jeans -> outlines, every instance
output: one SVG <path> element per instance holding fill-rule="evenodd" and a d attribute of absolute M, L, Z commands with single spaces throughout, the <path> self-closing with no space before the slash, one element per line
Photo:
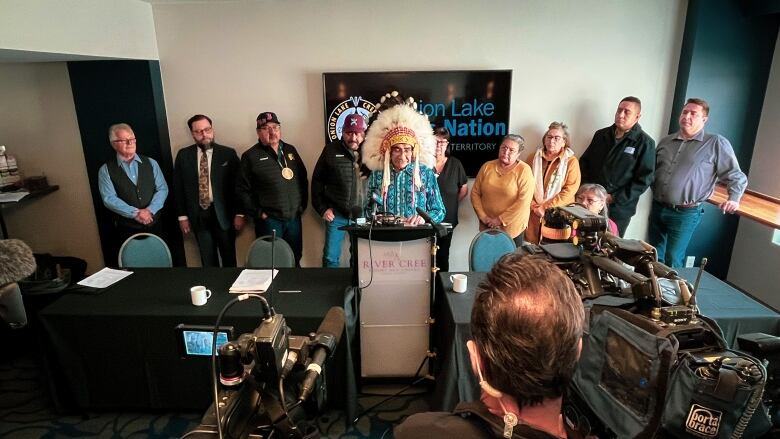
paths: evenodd
<path fill-rule="evenodd" d="M 325 238 L 322 261 L 322 267 L 337 268 L 341 265 L 339 263 L 343 239 L 347 232 L 339 229 L 340 227 L 349 225 L 349 219 L 334 213 L 334 219 L 330 222 L 326 222 Z"/>
<path fill-rule="evenodd" d="M 649 243 L 657 248 L 658 260 L 673 268 L 680 268 L 684 266 L 684 260 L 686 251 L 691 238 L 695 230 L 701 221 L 704 210 L 701 206 L 690 208 L 673 208 L 654 201 L 651 208 L 648 235 Z"/>
<path fill-rule="evenodd" d="M 274 229 L 276 232 L 276 236 L 287 242 L 293 250 L 294 256 L 296 263 L 296 267 L 300 267 L 300 260 L 302 256 L 302 229 L 300 215 L 295 218 L 290 220 L 278 219 L 269 217 L 264 220 L 258 219 L 255 220 L 255 229 L 256 237 L 260 237 L 266 235 L 272 235 Z"/>

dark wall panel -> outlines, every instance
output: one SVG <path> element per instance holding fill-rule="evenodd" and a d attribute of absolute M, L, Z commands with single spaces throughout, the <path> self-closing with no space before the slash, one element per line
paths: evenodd
<path fill-rule="evenodd" d="M 102 204 L 98 187 L 98 169 L 115 154 L 108 139 L 108 126 L 123 121 L 133 127 L 137 140 L 137 152 L 157 160 L 169 186 L 170 192 L 162 212 L 165 232 L 163 237 L 170 247 L 176 265 L 184 265 L 184 255 L 182 241 L 173 207 L 172 178 L 173 169 L 159 66 L 159 61 L 85 61 L 81 62 L 67 62 L 81 137 L 105 263 L 108 267 L 117 265 L 116 255 L 121 244 L 114 239 L 111 214 Z"/>
<path fill-rule="evenodd" d="M 672 112 L 670 116 L 670 131 L 675 132 L 679 129 L 678 118 L 686 99 L 692 97 L 703 98 L 709 102 L 711 109 L 705 131 L 722 134 L 731 141 L 742 169 L 749 176 L 750 164 L 778 33 L 778 14 L 757 15 L 746 7 L 745 2 L 737 0 L 690 0 L 688 8 Z M 709 257 L 708 271 L 724 280 L 727 274 L 739 219 L 732 215 L 722 215 L 714 206 L 706 205 L 704 217 L 689 246 L 687 254 L 696 256 L 697 263 L 703 257 Z"/>

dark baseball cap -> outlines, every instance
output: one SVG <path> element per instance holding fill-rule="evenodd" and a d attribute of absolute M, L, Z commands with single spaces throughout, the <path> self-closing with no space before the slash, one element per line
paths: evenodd
<path fill-rule="evenodd" d="M 362 133 L 366 131 L 366 123 L 365 119 L 362 115 L 355 113 L 346 116 L 343 125 L 342 132 L 346 133 L 351 132 L 355 133 L 356 132 Z"/>
<path fill-rule="evenodd" d="M 263 112 L 258 115 L 256 120 L 257 122 L 257 128 L 259 128 L 266 124 L 271 122 L 275 123 L 280 124 L 277 115 L 273 112 Z"/>

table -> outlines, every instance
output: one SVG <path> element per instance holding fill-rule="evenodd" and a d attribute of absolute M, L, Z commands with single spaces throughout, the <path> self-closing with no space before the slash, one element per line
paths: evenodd
<path fill-rule="evenodd" d="M 152 409 L 205 410 L 211 402 L 210 358 L 180 358 L 174 328 L 179 324 L 213 325 L 218 312 L 235 295 L 228 293 L 229 287 L 240 272 L 241 268 L 147 268 L 134 270 L 133 274 L 97 295 L 67 294 L 40 312 L 42 338 L 55 404 L 59 410 L 78 409 Z M 347 326 L 354 328 L 354 315 L 350 285 L 351 269 L 291 269 L 281 269 L 274 283 L 275 294 L 265 294 L 278 313 L 284 315 L 293 335 L 304 335 L 316 331 L 329 307 L 344 306 L 347 316 Z M 325 371 L 332 404 L 346 408 L 348 413 L 355 414 L 357 401 L 350 335 L 345 332 L 333 358 L 326 363 Z M 234 305 L 223 318 L 222 325 L 234 325 L 236 336 L 254 330 L 260 322 L 260 303 L 254 299 Z M 194 285 L 206 285 L 213 293 L 206 305 L 199 307 L 191 305 L 189 288 Z"/>
<path fill-rule="evenodd" d="M 437 289 L 440 293 L 436 309 L 437 320 L 440 324 L 436 336 L 440 366 L 436 378 L 436 386 L 432 403 L 432 410 L 451 411 L 458 402 L 477 400 L 479 396 L 479 386 L 471 370 L 466 343 L 471 336 L 470 329 L 470 316 L 478 284 L 485 278 L 487 273 L 467 272 L 468 286 L 466 293 L 454 293 L 449 279 L 450 273 L 440 273 L 437 277 Z M 697 299 L 701 313 L 714 319 L 719 325 L 729 346 L 735 346 L 737 335 L 758 332 L 774 335 L 780 335 L 780 314 L 757 302 L 709 273 L 703 272 Z M 693 283 L 698 272 L 695 268 L 678 269 L 680 275 Z"/>

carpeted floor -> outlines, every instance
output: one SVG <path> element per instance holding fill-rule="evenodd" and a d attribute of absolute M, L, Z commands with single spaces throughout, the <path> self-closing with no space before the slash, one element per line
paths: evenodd
<path fill-rule="evenodd" d="M 81 416 L 61 416 L 54 411 L 50 398 L 43 368 L 33 349 L 5 344 L 5 351 L 0 358 L 0 437 L 27 439 L 94 438 L 106 439 L 125 438 L 178 438 L 191 429 L 197 426 L 201 419 L 202 413 L 92 413 Z M 360 419 L 354 426 L 347 428 L 343 411 L 331 410 L 324 413 L 316 420 L 322 438 L 373 439 L 392 438 L 392 427 L 410 414 L 428 410 L 426 394 L 394 398 Z M 359 398 L 361 409 L 372 406 L 386 397 L 364 395 Z"/>

